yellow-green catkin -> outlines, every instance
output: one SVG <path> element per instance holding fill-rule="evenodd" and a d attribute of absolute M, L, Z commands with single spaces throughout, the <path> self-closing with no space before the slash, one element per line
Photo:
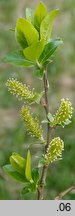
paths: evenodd
<path fill-rule="evenodd" d="M 11 93 L 14 95 L 16 95 L 16 97 L 17 97 L 21 100 L 23 100 L 29 102 L 33 102 L 36 95 L 36 93 L 34 93 L 34 90 L 30 91 L 28 86 L 25 84 L 23 84 L 17 80 L 13 78 L 9 78 L 11 79 L 8 79 L 6 85 L 8 88 L 8 89 L 10 92 Z"/>
<path fill-rule="evenodd" d="M 26 125 L 27 129 L 31 136 L 32 136 L 40 140 L 41 140 L 42 143 L 45 143 L 45 141 L 42 134 L 42 129 L 38 122 L 38 119 L 37 118 L 33 118 L 30 112 L 30 108 L 28 107 L 24 107 L 23 105 L 21 112 L 22 117 Z"/>
<path fill-rule="evenodd" d="M 59 109 L 58 109 L 56 114 L 54 115 L 54 119 L 52 123 L 52 124 L 56 125 L 59 124 L 57 125 L 62 124 L 66 122 L 66 120 L 70 120 L 71 119 L 73 110 L 71 102 L 70 103 L 69 99 L 61 99 L 61 101 Z"/>
<path fill-rule="evenodd" d="M 62 158 L 62 152 L 64 149 L 64 144 L 63 140 L 62 140 L 58 137 L 55 138 L 51 140 L 53 141 L 51 141 L 47 150 L 47 153 L 45 155 L 45 163 L 48 164 L 53 162 L 57 160 Z"/>

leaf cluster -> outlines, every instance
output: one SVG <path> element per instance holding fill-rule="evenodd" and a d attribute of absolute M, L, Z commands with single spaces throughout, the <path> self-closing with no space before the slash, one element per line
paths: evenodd
<path fill-rule="evenodd" d="M 26 159 L 22 157 L 18 154 L 14 152 L 10 157 L 10 164 L 5 165 L 3 168 L 6 173 L 16 181 L 22 183 L 26 184 L 25 185 L 25 186 L 22 191 L 22 195 L 23 194 L 27 193 L 31 191 L 32 192 L 36 191 L 39 179 L 39 171 L 37 167 L 36 169 L 36 167 L 32 169 L 31 166 L 31 154 L 29 150 L 28 150 L 27 154 L 27 158 Z"/>
<path fill-rule="evenodd" d="M 35 11 L 30 8 L 27 8 L 25 18 L 20 17 L 17 21 L 14 32 L 15 33 L 16 41 L 20 44 L 20 49 L 10 54 L 5 57 L 5 61 L 17 65 L 15 66 L 28 67 L 34 67 L 33 71 L 35 76 L 42 79 L 45 72 L 46 66 L 52 61 L 51 58 L 58 46 L 62 44 L 62 40 L 58 38 L 52 39 L 51 36 L 52 31 L 52 27 L 54 20 L 60 11 L 57 9 L 48 12 L 46 7 L 41 1 L 36 7 Z M 33 169 L 31 167 L 31 154 L 29 150 L 28 150 L 26 159 L 22 157 L 16 153 L 13 153 L 10 157 L 10 164 L 4 166 L 5 172 L 17 181 L 24 183 L 25 187 L 23 188 L 22 193 L 23 194 L 30 192 L 35 192 L 39 185 L 40 180 L 39 171 L 39 167 L 44 165 L 48 165 L 53 162 L 61 158 L 63 149 L 63 141 L 59 137 L 53 139 L 47 146 L 47 150 L 43 156 L 42 156 L 38 166 Z M 27 85 L 24 85 L 18 81 L 14 79 L 9 79 L 7 82 L 7 86 L 9 90 L 12 94 L 17 96 L 24 100 L 24 105 L 21 110 L 21 115 L 26 125 L 27 129 L 31 136 L 33 136 L 41 141 L 41 143 L 46 144 L 46 142 L 43 137 L 42 129 L 37 118 L 33 118 L 30 112 L 30 106 L 34 103 L 40 103 L 43 96 L 44 92 L 38 93 L 31 91 Z M 54 116 L 50 113 L 47 113 L 47 119 L 42 121 L 42 123 L 48 123 L 48 126 L 51 128 L 55 127 L 59 125 L 62 126 L 70 123 L 70 121 L 72 114 L 72 107 L 70 101 L 66 99 L 63 99 L 57 112 Z M 47 104 L 44 104 L 45 108 L 46 108 Z M 44 99 L 45 101 L 45 96 Z"/>
<path fill-rule="evenodd" d="M 53 11 L 48 12 L 46 7 L 43 2 L 40 2 L 37 6 L 35 10 L 33 10 L 30 8 L 26 8 L 26 13 L 25 18 L 19 17 L 16 23 L 16 25 L 14 31 L 16 39 L 20 46 L 20 49 L 13 52 L 5 56 L 4 61 L 17 66 L 26 67 L 34 67 L 34 75 L 40 77 L 38 78 L 42 78 L 43 76 L 44 69 L 47 64 L 51 62 L 51 57 L 59 45 L 63 43 L 61 39 L 57 38 L 55 39 L 51 39 L 52 26 L 55 19 L 59 12 L 59 9 L 51 10 Z"/>

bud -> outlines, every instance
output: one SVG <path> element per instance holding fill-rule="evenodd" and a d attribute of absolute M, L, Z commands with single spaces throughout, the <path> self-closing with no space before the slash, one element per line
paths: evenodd
<path fill-rule="evenodd" d="M 62 140 L 58 137 L 55 138 L 51 140 L 53 141 L 51 141 L 47 150 L 47 153 L 45 155 L 45 163 L 48 164 L 53 162 L 57 160 L 62 158 L 62 152 L 64 149 L 64 144 L 63 140 Z"/>
<path fill-rule="evenodd" d="M 21 100 L 26 100 L 28 102 L 33 102 L 36 95 L 36 92 L 35 94 L 33 90 L 31 91 L 30 91 L 28 86 L 25 84 L 24 85 L 17 80 L 16 81 L 13 77 L 12 79 L 8 79 L 6 85 L 8 88 L 8 89 L 10 92 L 11 93 L 14 95 L 16 95 L 16 97 L 17 97 Z"/>
<path fill-rule="evenodd" d="M 14 152 L 10 157 L 10 162 L 13 168 L 19 173 L 24 176 L 25 176 L 25 168 L 26 160 L 18 154 Z"/>
<path fill-rule="evenodd" d="M 73 110 L 71 102 L 70 103 L 69 99 L 61 99 L 61 103 L 59 109 L 58 109 L 56 114 L 54 115 L 54 119 L 52 123 L 54 125 L 62 125 L 60 124 L 64 125 L 66 122 L 66 121 L 71 119 Z"/>
<path fill-rule="evenodd" d="M 40 126 L 37 118 L 34 119 L 30 113 L 30 108 L 28 107 L 25 108 L 23 105 L 21 112 L 22 117 L 27 127 L 28 132 L 32 135 L 31 136 L 35 137 L 36 138 L 41 140 L 43 144 L 44 142 L 45 144 L 45 142 L 42 135 L 42 130 L 41 126 Z"/>

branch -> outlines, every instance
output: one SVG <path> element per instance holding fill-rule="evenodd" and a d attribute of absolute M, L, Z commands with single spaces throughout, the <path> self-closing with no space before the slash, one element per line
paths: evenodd
<path fill-rule="evenodd" d="M 56 197 L 55 196 L 55 200 L 61 200 L 64 196 L 70 192 L 75 189 L 75 183 L 74 185 L 62 192 Z"/>
<path fill-rule="evenodd" d="M 41 177 L 38 189 L 37 188 L 38 194 L 38 200 L 42 200 L 43 198 L 43 193 L 45 182 L 46 177 L 47 173 L 48 165 L 44 165 L 42 171 Z M 49 85 L 47 77 L 47 67 L 44 71 L 43 80 L 44 84 L 45 98 L 45 104 L 44 102 L 45 106 L 44 106 L 46 113 L 46 118 L 48 119 L 47 115 L 48 115 L 49 110 L 48 99 L 48 91 Z M 47 143 L 45 147 L 45 155 L 47 150 L 47 149 L 49 145 L 50 137 L 50 127 L 48 122 L 47 124 Z"/>

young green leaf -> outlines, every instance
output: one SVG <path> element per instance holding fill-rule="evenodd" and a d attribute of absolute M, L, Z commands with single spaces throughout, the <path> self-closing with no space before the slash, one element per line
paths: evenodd
<path fill-rule="evenodd" d="M 34 66 L 34 76 L 39 77 L 37 78 L 42 79 L 44 71 L 44 68 L 42 67 L 39 68 L 38 64 L 36 63 Z"/>
<path fill-rule="evenodd" d="M 44 91 L 41 92 L 36 94 L 35 98 L 34 99 L 34 103 L 35 101 L 38 105 L 39 104 L 41 99 L 44 94 Z"/>
<path fill-rule="evenodd" d="M 37 168 L 33 168 L 32 173 L 32 178 L 35 184 L 37 184 L 39 180 L 39 169 Z"/>
<path fill-rule="evenodd" d="M 31 170 L 31 155 L 29 150 L 28 150 L 26 164 L 25 175 L 28 181 L 32 181 Z"/>
<path fill-rule="evenodd" d="M 15 180 L 19 182 L 26 183 L 27 183 L 27 179 L 24 177 L 13 168 L 12 165 L 8 164 L 9 165 L 5 165 L 3 168 L 6 173 Z"/>
<path fill-rule="evenodd" d="M 50 122 L 52 122 L 54 119 L 53 115 L 50 113 L 48 113 L 48 116 L 47 116 Z"/>
<path fill-rule="evenodd" d="M 21 194 L 24 195 L 28 193 L 35 192 L 36 190 L 36 185 L 34 183 L 30 183 L 28 184 L 22 189 Z"/>
<path fill-rule="evenodd" d="M 39 160 L 38 167 L 38 168 L 43 167 L 44 164 L 45 166 L 45 160 L 44 155 L 42 155 Z"/>
<path fill-rule="evenodd" d="M 30 191 L 30 192 L 34 193 L 36 190 L 36 185 L 33 181 L 30 185 L 30 189 L 29 187 Z"/>
<path fill-rule="evenodd" d="M 39 63 L 43 64 L 50 58 L 57 48 L 57 47 L 63 43 L 63 41 L 58 39 L 54 39 L 52 40 L 48 43 L 46 44 L 44 49 L 38 61 L 39 61 Z"/>
<path fill-rule="evenodd" d="M 53 10 L 45 16 L 45 17 L 41 23 L 40 29 L 40 33 L 41 39 L 45 39 L 46 43 L 47 42 L 51 35 L 52 27 L 53 22 L 55 18 L 58 14 L 59 13 L 59 9 L 54 9 L 56 10 Z"/>
<path fill-rule="evenodd" d="M 40 27 L 40 25 L 42 21 L 46 15 L 47 13 L 47 9 L 43 2 L 40 2 L 36 8 L 34 15 L 34 24 L 35 28 L 39 31 Z"/>
<path fill-rule="evenodd" d="M 44 119 L 44 121 L 43 119 L 41 123 L 43 124 L 47 124 L 49 121 L 46 119 Z"/>
<path fill-rule="evenodd" d="M 24 34 L 21 29 L 20 31 L 18 27 L 18 30 L 16 27 L 15 32 L 15 34 L 17 41 L 21 46 L 23 49 L 27 47 L 28 47 L 28 43 Z"/>
<path fill-rule="evenodd" d="M 10 157 L 10 162 L 13 168 L 22 175 L 24 176 L 25 172 L 25 170 L 26 160 L 18 154 L 14 152 Z"/>
<path fill-rule="evenodd" d="M 7 55 L 6 56 L 3 60 L 5 62 L 7 62 L 14 65 L 22 67 L 33 67 L 34 63 L 33 62 L 28 60 L 29 59 L 26 59 L 22 51 L 18 50 L 19 51 L 15 51 Z"/>
<path fill-rule="evenodd" d="M 69 125 L 71 122 L 71 120 L 67 119 L 64 124 L 65 125 Z"/>
<path fill-rule="evenodd" d="M 29 20 L 33 25 L 34 23 L 34 10 L 30 8 L 26 8 L 26 19 Z"/>
<path fill-rule="evenodd" d="M 24 40 L 25 42 L 25 43 L 24 45 L 26 45 L 21 47 L 25 48 L 28 46 L 29 46 L 34 43 L 38 41 L 39 37 L 39 35 L 37 31 L 31 23 L 27 20 L 23 18 L 19 18 L 17 21 L 15 30 L 16 34 L 16 37 L 19 43 L 21 44 L 21 38 L 23 42 Z M 19 39 L 20 37 L 20 41 Z M 27 42 L 27 45 L 26 43 Z"/>
<path fill-rule="evenodd" d="M 40 40 L 42 41 L 39 41 L 24 49 L 23 52 L 25 57 L 31 61 L 36 62 L 34 61 L 38 61 L 37 60 L 40 56 L 43 51 L 44 47 L 44 40 Z"/>
<path fill-rule="evenodd" d="M 22 189 L 21 194 L 24 195 L 30 192 L 30 183 L 29 183 Z"/>

